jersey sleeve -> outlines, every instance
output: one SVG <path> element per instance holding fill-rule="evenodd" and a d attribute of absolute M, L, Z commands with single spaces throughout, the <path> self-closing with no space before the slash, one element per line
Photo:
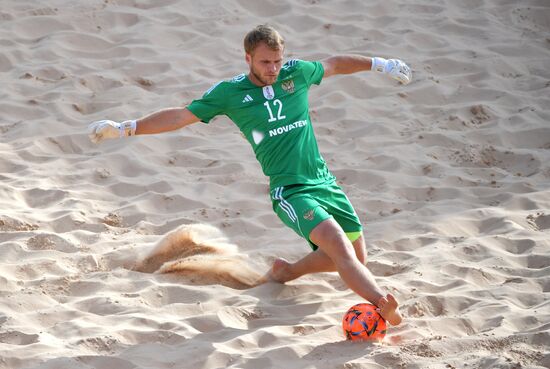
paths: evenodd
<path fill-rule="evenodd" d="M 319 85 L 324 75 L 324 69 L 321 62 L 317 61 L 312 62 L 310 61 L 306 61 L 300 60 L 297 64 L 298 68 L 300 68 L 303 72 L 303 74 L 309 86 L 313 84 Z"/>
<path fill-rule="evenodd" d="M 218 115 L 224 114 L 225 109 L 224 86 L 222 81 L 214 85 L 209 90 L 205 92 L 202 98 L 193 100 L 187 107 L 187 108 L 204 123 L 209 123 L 211 119 Z"/>

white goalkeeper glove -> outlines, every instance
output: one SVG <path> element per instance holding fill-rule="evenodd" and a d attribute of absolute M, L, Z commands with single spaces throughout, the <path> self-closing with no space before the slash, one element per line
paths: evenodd
<path fill-rule="evenodd" d="M 103 139 L 110 139 L 126 137 L 135 135 L 136 127 L 136 120 L 129 120 L 119 123 L 109 120 L 101 120 L 91 123 L 88 127 L 88 133 L 91 141 L 96 144 L 100 143 Z"/>
<path fill-rule="evenodd" d="M 412 79 L 412 73 L 410 68 L 402 61 L 398 59 L 391 59 L 387 60 L 383 58 L 375 57 L 372 60 L 372 65 L 371 70 L 379 72 L 390 75 L 394 79 L 395 79 L 405 85 L 409 83 Z"/>

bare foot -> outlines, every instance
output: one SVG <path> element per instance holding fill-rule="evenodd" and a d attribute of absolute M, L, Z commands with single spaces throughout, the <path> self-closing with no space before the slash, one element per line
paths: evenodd
<path fill-rule="evenodd" d="M 378 303 L 378 306 L 380 310 L 380 315 L 387 321 L 392 325 L 399 325 L 402 321 L 402 317 L 398 309 L 398 303 L 393 295 L 389 294 L 388 293 L 385 297 L 381 297 Z"/>
<path fill-rule="evenodd" d="M 284 283 L 292 279 L 290 267 L 290 263 L 284 259 L 279 258 L 274 261 L 271 270 L 267 274 L 267 278 L 271 281 L 280 283 Z"/>

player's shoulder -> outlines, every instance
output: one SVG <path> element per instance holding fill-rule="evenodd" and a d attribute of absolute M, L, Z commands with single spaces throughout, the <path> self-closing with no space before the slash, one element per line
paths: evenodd
<path fill-rule="evenodd" d="M 321 62 L 310 61 L 299 59 L 292 59 L 284 63 L 281 69 L 281 72 L 283 76 L 289 75 L 293 75 L 297 73 L 302 73 L 308 76 L 312 74 L 316 70 L 320 67 L 317 65 Z"/>
<path fill-rule="evenodd" d="M 289 60 L 283 64 L 282 68 L 284 71 L 288 71 L 300 69 L 302 66 L 303 68 L 304 63 L 306 63 L 308 62 L 300 59 L 291 59 Z"/>
<path fill-rule="evenodd" d="M 245 81 L 246 79 L 246 74 L 244 73 L 242 73 L 235 76 L 228 80 L 227 79 L 227 83 L 234 85 L 237 85 Z"/>
<path fill-rule="evenodd" d="M 227 91 L 234 88 L 238 88 L 246 79 L 246 74 L 243 73 L 228 79 L 221 80 L 215 83 L 205 92 L 204 96 L 212 95 L 223 95 Z"/>

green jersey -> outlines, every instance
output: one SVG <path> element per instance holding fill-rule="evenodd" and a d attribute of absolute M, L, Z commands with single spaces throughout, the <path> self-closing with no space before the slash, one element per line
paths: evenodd
<path fill-rule="evenodd" d="M 320 83 L 325 71 L 321 63 L 298 60 L 291 60 L 283 65 L 277 80 L 273 85 L 260 87 L 253 84 L 245 74 L 239 75 L 230 80 L 219 82 L 207 91 L 201 99 L 194 100 L 187 108 L 206 124 L 216 115 L 226 115 L 237 125 L 252 147 L 265 175 L 270 178 L 270 188 L 298 184 L 319 184 L 334 179 L 319 151 L 310 120 L 308 100 L 308 92 L 311 85 Z"/>

